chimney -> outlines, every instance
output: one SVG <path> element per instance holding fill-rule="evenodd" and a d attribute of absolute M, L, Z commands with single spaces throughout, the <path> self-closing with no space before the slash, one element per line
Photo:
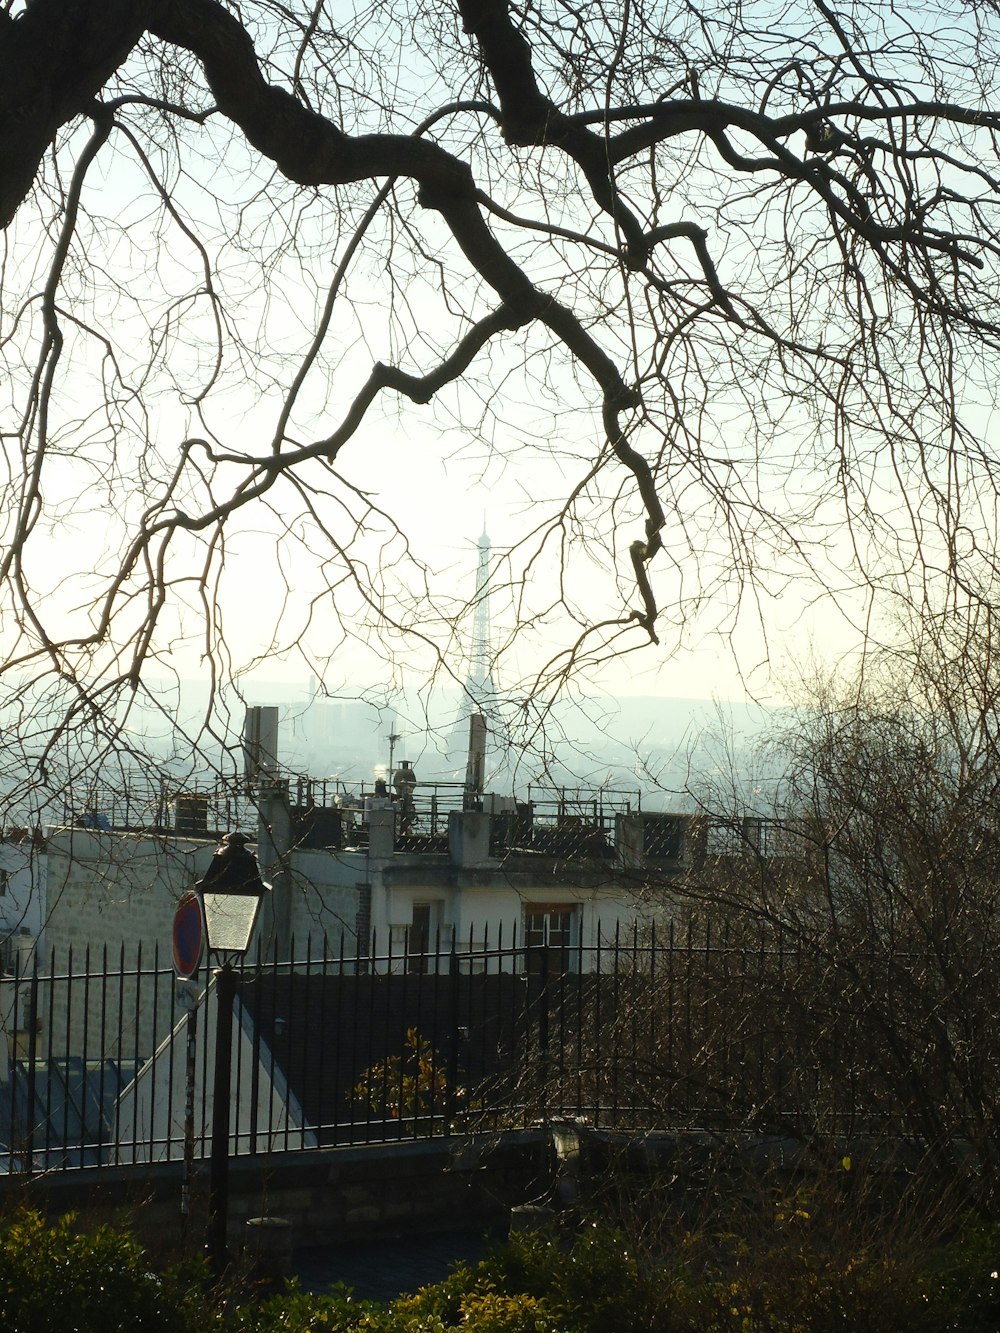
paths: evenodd
<path fill-rule="evenodd" d="M 481 713 L 472 713 L 469 718 L 469 741 L 465 785 L 466 795 L 479 795 L 483 792 L 486 743 L 486 726 L 485 719 Z"/>

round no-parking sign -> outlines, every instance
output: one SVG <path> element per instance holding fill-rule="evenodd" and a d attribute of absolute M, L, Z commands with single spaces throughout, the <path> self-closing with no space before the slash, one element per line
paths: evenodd
<path fill-rule="evenodd" d="M 197 970 L 202 950 L 203 936 L 203 922 L 201 901 L 195 891 L 187 891 L 180 900 L 175 915 L 173 929 L 173 962 L 178 978 L 183 981 L 188 980 Z"/>

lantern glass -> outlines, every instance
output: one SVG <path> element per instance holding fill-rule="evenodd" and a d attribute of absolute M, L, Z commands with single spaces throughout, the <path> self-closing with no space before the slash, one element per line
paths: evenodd
<path fill-rule="evenodd" d="M 244 955 L 249 948 L 262 898 L 257 894 L 244 894 L 204 892 L 203 897 L 207 944 L 209 952 Z"/>

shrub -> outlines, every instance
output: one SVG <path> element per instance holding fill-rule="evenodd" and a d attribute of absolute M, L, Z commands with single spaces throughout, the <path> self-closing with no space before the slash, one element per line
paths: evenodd
<path fill-rule="evenodd" d="M 233 1291 L 211 1288 L 205 1270 L 197 1265 L 161 1275 L 150 1272 L 144 1251 L 131 1236 L 107 1226 L 79 1232 L 71 1215 L 50 1226 L 35 1212 L 22 1212 L 0 1229 L 0 1328 L 25 1333 L 305 1333 L 834 1333 L 991 1333 L 1000 1327 L 1000 1225 L 952 1215 L 946 1237 L 909 1234 L 890 1218 L 868 1219 L 854 1207 L 839 1211 L 832 1197 L 800 1191 L 746 1215 L 747 1226 L 682 1233 L 671 1244 L 664 1236 L 657 1255 L 638 1258 L 620 1233 L 594 1224 L 574 1236 L 527 1234 L 513 1238 L 474 1267 L 458 1264 L 446 1280 L 384 1305 L 358 1300 L 343 1286 L 318 1297 L 294 1286 L 261 1302 L 233 1300 Z"/>
<path fill-rule="evenodd" d="M 325 1295 L 317 1295 L 300 1291 L 293 1282 L 284 1293 L 277 1294 L 258 1304 L 247 1304 L 232 1310 L 226 1329 L 232 1333 L 395 1333 L 400 1326 L 394 1323 L 388 1310 L 376 1303 L 355 1300 L 348 1289 L 340 1287 Z"/>
<path fill-rule="evenodd" d="M 521 1293 L 512 1295 L 491 1290 L 471 1292 L 463 1300 L 461 1306 L 461 1328 L 472 1333 L 561 1333 L 555 1318 L 538 1298 Z"/>
<path fill-rule="evenodd" d="M 994 1333 L 1000 1326 L 1000 1224 L 984 1222 L 972 1217 L 965 1217 L 954 1236 L 934 1254 L 919 1284 L 922 1301 L 926 1310 L 926 1326 L 938 1333 Z"/>
<path fill-rule="evenodd" d="M 522 1292 L 535 1298 L 568 1333 L 624 1333 L 657 1328 L 658 1310 L 662 1303 L 662 1281 L 651 1269 L 642 1268 L 619 1232 L 592 1224 L 564 1247 L 557 1237 L 534 1233 L 516 1237 L 481 1263 L 476 1271 L 479 1282 L 485 1281 L 508 1294 Z"/>
<path fill-rule="evenodd" d="M 77 1231 L 71 1214 L 50 1225 L 35 1211 L 22 1211 L 0 1229 L 0 1327 L 27 1333 L 127 1333 L 190 1333 L 183 1294 L 171 1281 L 150 1272 L 144 1250 L 131 1236 L 107 1226 Z"/>
<path fill-rule="evenodd" d="M 353 1094 L 357 1099 L 368 1104 L 375 1114 L 393 1119 L 410 1128 L 428 1116 L 441 1115 L 447 1105 L 449 1092 L 445 1057 L 412 1025 L 407 1031 L 403 1051 L 364 1070 Z M 434 1128 L 434 1132 L 444 1133 L 444 1125 L 439 1122 Z M 457 1088 L 456 1095 L 461 1096 L 463 1091 Z"/>

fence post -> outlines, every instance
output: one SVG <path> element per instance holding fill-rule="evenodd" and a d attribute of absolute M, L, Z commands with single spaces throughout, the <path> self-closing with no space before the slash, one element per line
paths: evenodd
<path fill-rule="evenodd" d="M 459 974 L 456 944 L 456 929 L 453 925 L 449 961 L 449 1042 L 446 1075 L 446 1099 L 445 1110 L 447 1122 L 445 1132 L 450 1133 L 456 1110 L 456 1096 L 459 1073 L 459 1035 L 458 988 Z"/>
<path fill-rule="evenodd" d="M 547 937 L 539 946 L 540 965 L 538 999 L 538 1040 L 543 1096 L 547 1097 L 547 1087 L 549 1079 L 550 1015 L 549 978 L 549 948 Z"/>
<path fill-rule="evenodd" d="M 198 1009 L 197 996 L 189 988 L 193 983 L 177 981 L 176 985 L 184 987 L 181 991 L 187 1011 L 186 1023 L 184 1131 L 183 1144 L 183 1169 L 181 1195 L 182 1239 L 187 1242 L 190 1214 L 190 1193 L 194 1170 L 195 1144 L 195 1116 L 197 1049 L 197 1027 Z M 171 1130 L 168 1124 L 166 1135 L 168 1160 L 172 1156 Z"/>
<path fill-rule="evenodd" d="M 25 1170 L 28 1175 L 33 1174 L 33 1169 L 36 1105 L 36 1073 L 38 1025 L 37 1021 L 38 1007 L 38 958 L 36 950 L 33 956 L 27 1020 L 29 1033 L 28 1058 L 28 1080 L 26 1102 Z M 50 966 L 54 974 L 54 955 Z"/>
<path fill-rule="evenodd" d="M 206 1249 L 212 1272 L 218 1277 L 228 1264 L 227 1234 L 228 1214 L 228 1177 L 230 1142 L 230 1107 L 233 1007 L 236 994 L 236 973 L 228 962 L 215 971 L 216 993 L 216 1018 L 209 1195 L 209 1217 Z"/>

